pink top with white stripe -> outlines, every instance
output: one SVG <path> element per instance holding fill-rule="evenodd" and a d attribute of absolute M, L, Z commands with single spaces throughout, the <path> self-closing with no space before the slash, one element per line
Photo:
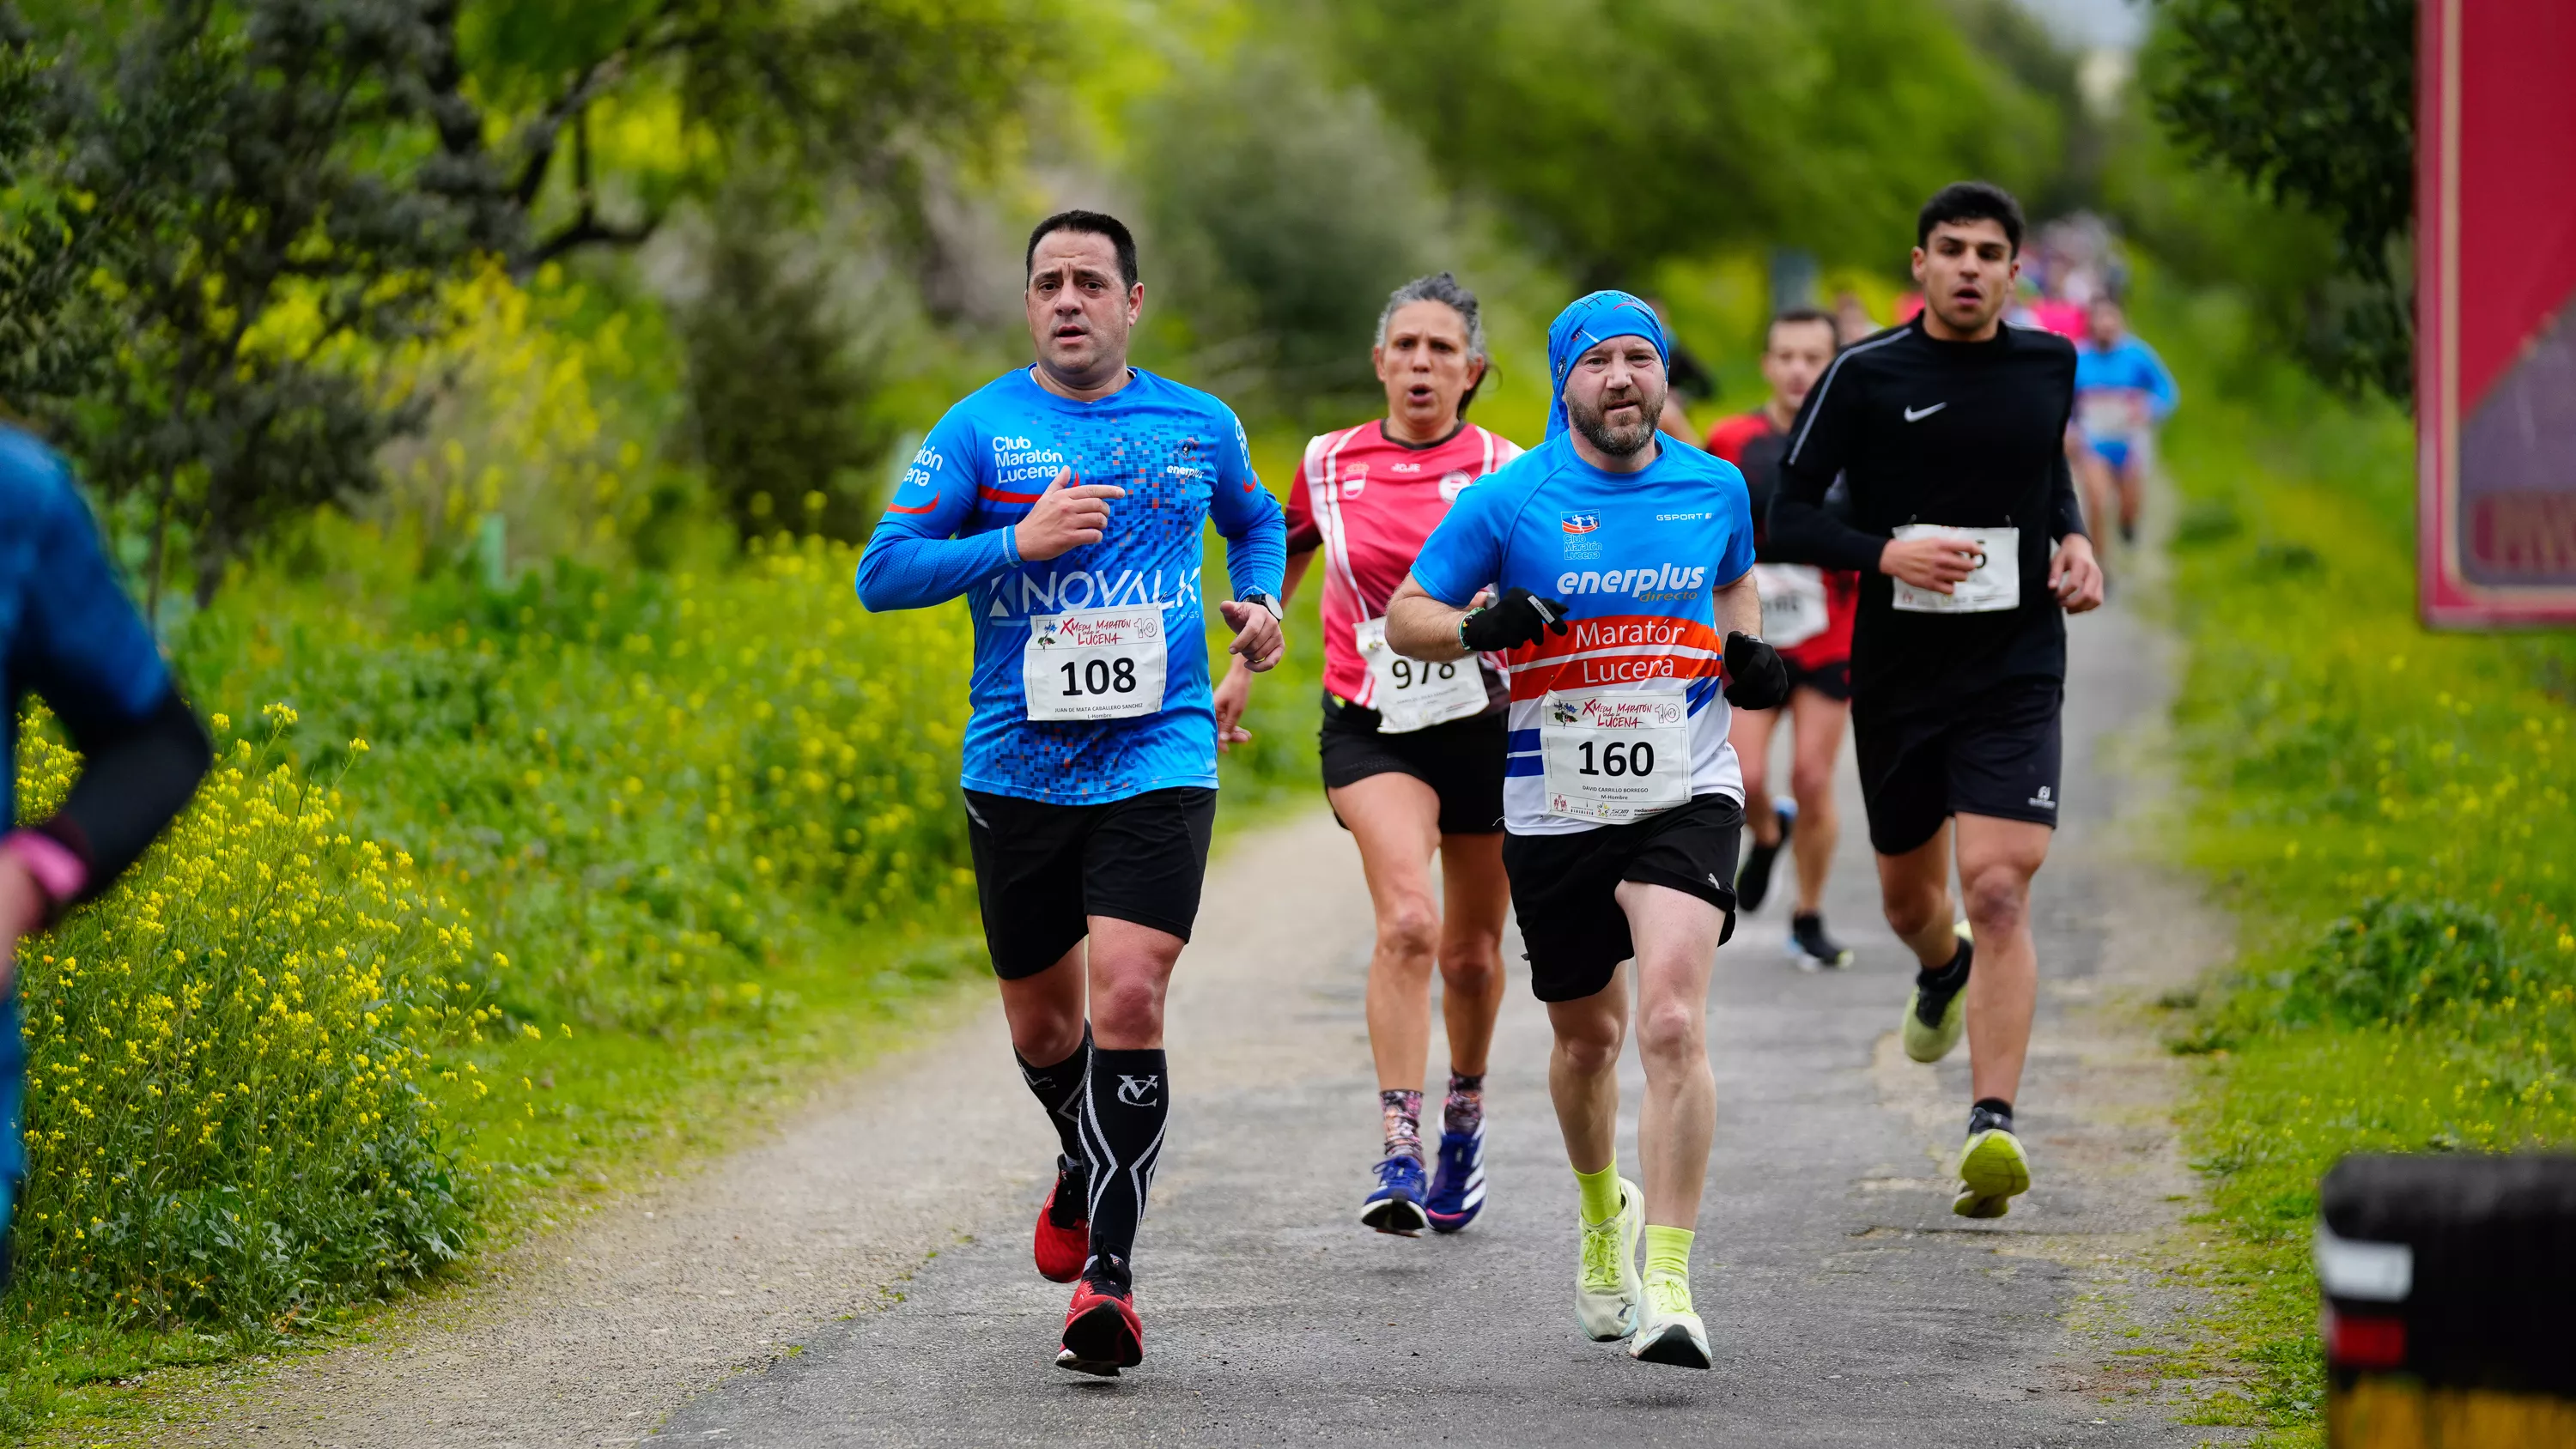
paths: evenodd
<path fill-rule="evenodd" d="M 1291 491 L 1287 509 L 1290 553 L 1320 548 L 1324 583 L 1320 609 L 1326 648 L 1325 689 L 1348 703 L 1371 706 L 1371 680 L 1356 645 L 1355 630 L 1360 621 L 1381 617 L 1424 543 L 1461 491 L 1519 455 L 1522 450 L 1507 439 L 1475 425 L 1466 425 L 1445 441 L 1423 448 L 1390 441 L 1380 421 L 1312 438 Z M 1480 660 L 1492 706 L 1501 709 L 1507 698 L 1495 660 Z"/>

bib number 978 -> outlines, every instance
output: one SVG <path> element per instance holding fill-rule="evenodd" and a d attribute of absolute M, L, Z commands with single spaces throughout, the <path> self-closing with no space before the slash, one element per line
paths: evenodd
<path fill-rule="evenodd" d="M 1482 673 L 1474 657 L 1442 662 L 1417 661 L 1395 653 L 1385 642 L 1385 619 L 1360 621 L 1355 630 L 1356 647 L 1371 677 L 1369 704 L 1380 712 L 1380 733 L 1406 733 L 1480 713 L 1488 706 Z"/>

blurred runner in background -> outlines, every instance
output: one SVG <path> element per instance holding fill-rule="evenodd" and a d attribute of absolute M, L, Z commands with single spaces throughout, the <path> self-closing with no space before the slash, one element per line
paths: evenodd
<path fill-rule="evenodd" d="M 1319 550 L 1326 563 L 1320 612 L 1326 650 L 1319 752 L 1328 802 L 1359 848 L 1377 922 L 1365 1006 L 1378 1081 L 1384 1140 L 1360 1221 L 1382 1233 L 1455 1232 L 1476 1218 L 1485 1198 L 1483 1077 L 1503 989 L 1500 944 L 1510 897 L 1501 857 L 1507 690 L 1496 662 L 1484 656 L 1431 664 L 1398 656 L 1385 645 L 1385 608 L 1423 544 L 1462 492 L 1521 452 L 1516 444 L 1463 419 L 1489 365 L 1477 298 L 1446 272 L 1405 283 L 1387 300 L 1372 360 L 1387 397 L 1386 417 L 1310 440 L 1288 504 L 1288 559 L 1282 598 L 1291 597 Z M 1428 990 L 1437 965 L 1450 1060 L 1435 1172 L 1427 1181 L 1421 1125 L 1430 1031 Z M 1220 748 L 1251 737 L 1240 725 L 1253 675 L 1239 657 L 1214 696 Z M 1435 893 L 1428 865 L 1441 859 L 1441 888 Z"/>
<path fill-rule="evenodd" d="M 1111 1377 L 1143 1357 L 1130 1256 L 1164 1138 L 1170 1095 L 1162 1031 L 1169 978 L 1195 924 L 1214 819 L 1217 755 L 1202 600 L 1202 529 L 1212 522 L 1224 538 L 1235 599 L 1217 605 L 1248 668 L 1267 671 L 1280 658 L 1285 524 L 1277 501 L 1254 474 L 1236 415 L 1216 398 L 1128 365 L 1129 342 L 1144 301 L 1131 232 L 1107 214 L 1071 210 L 1043 220 L 1028 238 L 1024 307 L 1036 357 L 955 404 L 927 436 L 857 566 L 858 595 L 869 610 L 925 607 L 968 597 L 975 649 L 961 781 L 984 930 L 1020 1072 L 1060 1136 L 1056 1181 L 1034 1229 L 1033 1255 L 1042 1277 L 1076 1282 L 1056 1362 L 1073 1371 Z"/>
<path fill-rule="evenodd" d="M 2087 309 L 2087 329 L 2077 348 L 2075 434 L 2079 447 L 2077 465 L 2084 483 L 2088 516 L 2097 523 L 2116 514 L 2122 544 L 2133 544 L 2155 430 L 2173 413 L 2179 398 L 2174 378 L 2151 347 L 2127 331 L 2123 303 L 2107 293 L 2093 299 Z"/>
<path fill-rule="evenodd" d="M 1766 900 L 1778 852 L 1794 838 L 1798 897 L 1787 945 L 1791 958 L 1808 971 L 1845 966 L 1852 954 L 1827 935 L 1821 913 L 1822 894 L 1839 832 L 1833 778 L 1849 712 L 1851 631 L 1859 584 L 1857 573 L 1773 561 L 1763 525 L 1777 487 L 1788 427 L 1836 352 L 1837 319 L 1813 307 L 1785 309 L 1771 321 L 1761 367 L 1772 394 L 1761 409 L 1721 421 L 1709 433 L 1706 450 L 1741 469 L 1750 495 L 1763 614 L 1762 637 L 1781 653 L 1793 690 L 1780 710 L 1738 709 L 1729 732 L 1742 769 L 1750 850 L 1735 882 L 1740 911 L 1756 911 Z M 1790 800 L 1774 802 L 1767 779 L 1774 727 L 1785 713 L 1794 722 Z"/>
<path fill-rule="evenodd" d="M 0 425 L 0 706 L 6 706 L 6 758 L 14 782 L 19 711 L 29 693 L 44 700 L 85 762 L 79 778 L 53 815 L 0 836 L 0 1032 L 0 1287 L 9 1279 L 15 1208 L 29 1168 L 23 1136 L 26 1059 L 15 958 L 17 942 L 109 888 L 184 807 L 212 762 L 208 737 L 183 699 L 146 626 L 113 576 L 90 513 L 60 459 L 24 433 Z M 0 827 L 14 817 L 15 790 L 0 800 Z"/>
<path fill-rule="evenodd" d="M 1879 325 L 1871 315 L 1866 304 L 1855 291 L 1843 290 L 1836 298 L 1832 320 L 1838 344 L 1846 348 L 1879 331 Z M 1757 524 L 1761 520 L 1757 512 Z"/>

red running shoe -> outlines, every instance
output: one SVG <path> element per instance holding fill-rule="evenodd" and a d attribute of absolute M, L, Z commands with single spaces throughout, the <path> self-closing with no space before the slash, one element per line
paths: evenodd
<path fill-rule="evenodd" d="M 1128 1289 L 1105 1277 L 1086 1277 L 1077 1284 L 1069 1309 L 1057 1365 L 1072 1371 L 1115 1378 L 1122 1368 L 1138 1366 L 1142 1358 L 1142 1328 Z"/>
<path fill-rule="evenodd" d="M 1051 1282 L 1069 1282 L 1079 1276 L 1088 1258 L 1089 1244 L 1086 1195 L 1088 1171 L 1070 1158 L 1059 1157 L 1059 1171 L 1055 1186 L 1037 1218 L 1034 1239 L 1034 1259 L 1038 1272 Z"/>

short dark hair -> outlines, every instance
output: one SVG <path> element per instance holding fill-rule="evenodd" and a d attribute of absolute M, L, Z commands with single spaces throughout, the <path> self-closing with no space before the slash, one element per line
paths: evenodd
<path fill-rule="evenodd" d="M 1783 308 L 1773 315 L 1766 327 L 1765 344 L 1767 348 L 1772 330 L 1782 325 L 1823 324 L 1839 340 L 1839 325 L 1833 315 L 1820 307 L 1802 304 Z"/>
<path fill-rule="evenodd" d="M 2025 227 L 2023 211 L 2015 198 L 2002 188 L 1986 181 L 1959 181 L 1943 187 L 1925 203 L 1918 216 L 1917 247 L 1925 245 L 1935 226 L 1989 218 L 1999 223 L 2004 230 L 2012 251 L 2017 255 L 2023 240 Z"/>
<path fill-rule="evenodd" d="M 1132 232 L 1124 223 L 1105 213 L 1079 209 L 1068 209 L 1047 217 L 1034 228 L 1029 237 L 1024 258 L 1024 279 L 1033 274 L 1034 254 L 1037 245 L 1049 235 L 1061 231 L 1103 236 L 1112 243 L 1123 285 L 1132 288 L 1139 280 L 1137 247 Z"/>

